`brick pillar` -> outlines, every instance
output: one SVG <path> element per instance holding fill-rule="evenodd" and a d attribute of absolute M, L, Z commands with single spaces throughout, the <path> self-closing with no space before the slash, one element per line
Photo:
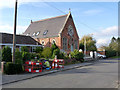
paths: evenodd
<path fill-rule="evenodd" d="M 2 61 L 4 62 L 1 62 L 1 70 L 3 74 L 4 72 L 4 66 L 6 62 Z"/>

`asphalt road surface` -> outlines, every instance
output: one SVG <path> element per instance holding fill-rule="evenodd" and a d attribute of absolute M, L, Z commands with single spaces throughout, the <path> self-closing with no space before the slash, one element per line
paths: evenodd
<path fill-rule="evenodd" d="M 118 86 L 118 60 L 106 59 L 104 60 L 100 60 L 96 63 L 94 65 L 86 66 L 79 68 L 69 70 L 60 72 L 47 75 L 34 78 L 18 82 L 5 85 L 3 85 L 3 88 L 117 88 Z"/>

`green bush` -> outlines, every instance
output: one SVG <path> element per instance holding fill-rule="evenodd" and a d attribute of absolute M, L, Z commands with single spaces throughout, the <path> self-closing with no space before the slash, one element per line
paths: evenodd
<path fill-rule="evenodd" d="M 23 64 L 23 60 L 19 59 L 15 59 L 15 64 Z"/>
<path fill-rule="evenodd" d="M 58 49 L 58 47 L 55 43 L 53 44 L 52 45 L 51 50 L 53 55 L 53 51 L 56 49 Z"/>
<path fill-rule="evenodd" d="M 2 51 L 2 61 L 11 62 L 12 61 L 12 57 L 11 48 L 7 46 L 3 48 Z"/>
<path fill-rule="evenodd" d="M 36 47 L 35 52 L 37 53 L 41 53 L 43 51 L 43 47 Z"/>
<path fill-rule="evenodd" d="M 21 47 L 21 52 L 29 52 L 29 51 L 28 47 L 24 46 Z"/>
<path fill-rule="evenodd" d="M 15 63 L 18 64 L 23 64 L 22 55 L 22 53 L 18 50 L 20 49 L 16 48 L 15 55 Z"/>
<path fill-rule="evenodd" d="M 30 55 L 31 59 L 35 59 L 36 55 L 36 53 L 30 53 Z"/>
<path fill-rule="evenodd" d="M 75 49 L 74 52 L 71 52 L 71 58 L 74 59 L 78 60 L 78 61 L 82 60 L 84 55 L 83 54 L 83 53 L 78 51 L 78 50 Z"/>
<path fill-rule="evenodd" d="M 52 53 L 51 48 L 47 47 L 43 49 L 42 55 L 46 58 L 51 58 Z"/>
<path fill-rule="evenodd" d="M 7 62 L 4 67 L 4 73 L 9 75 L 12 74 L 18 74 L 23 72 L 23 68 L 21 64 L 14 64 L 11 62 Z"/>
<path fill-rule="evenodd" d="M 54 50 L 53 53 L 52 58 L 55 58 L 55 55 L 57 55 L 57 58 L 60 58 L 60 52 L 59 48 L 58 48 Z"/>
<path fill-rule="evenodd" d="M 117 52 L 114 50 L 106 50 L 105 55 L 106 53 L 106 57 L 112 57 L 117 55 Z"/>
<path fill-rule="evenodd" d="M 62 52 L 60 52 L 59 57 L 59 59 L 65 59 L 65 54 Z"/>
<path fill-rule="evenodd" d="M 22 58 L 24 63 L 26 60 L 30 60 L 31 59 L 30 54 L 29 52 L 22 52 Z"/>

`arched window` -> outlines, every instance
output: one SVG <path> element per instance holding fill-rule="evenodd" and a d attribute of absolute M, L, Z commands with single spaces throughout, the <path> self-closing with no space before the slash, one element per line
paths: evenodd
<path fill-rule="evenodd" d="M 65 37 L 64 36 L 62 42 L 63 40 L 63 50 L 67 50 L 67 38 Z"/>
<path fill-rule="evenodd" d="M 45 43 L 44 40 L 43 39 L 41 43 L 44 47 Z"/>
<path fill-rule="evenodd" d="M 55 39 L 53 39 L 52 42 L 52 44 L 56 43 Z"/>
<path fill-rule="evenodd" d="M 78 43 L 76 39 L 74 43 L 75 43 L 75 49 L 78 49 Z"/>

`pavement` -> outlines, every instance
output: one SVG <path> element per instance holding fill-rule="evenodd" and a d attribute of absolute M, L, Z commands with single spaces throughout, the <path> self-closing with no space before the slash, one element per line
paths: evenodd
<path fill-rule="evenodd" d="M 73 69 L 82 67 L 91 65 L 95 63 L 96 62 L 98 61 L 90 61 L 88 62 L 87 62 L 75 64 L 64 66 L 65 67 L 57 70 L 54 70 L 46 71 L 38 73 L 28 73 L 16 75 L 4 75 L 3 73 L 2 78 L 2 83 L 0 83 L 0 85 L 4 85 L 17 82 L 25 80 L 30 79 L 37 77 L 46 75 L 58 72 L 60 72 Z"/>

